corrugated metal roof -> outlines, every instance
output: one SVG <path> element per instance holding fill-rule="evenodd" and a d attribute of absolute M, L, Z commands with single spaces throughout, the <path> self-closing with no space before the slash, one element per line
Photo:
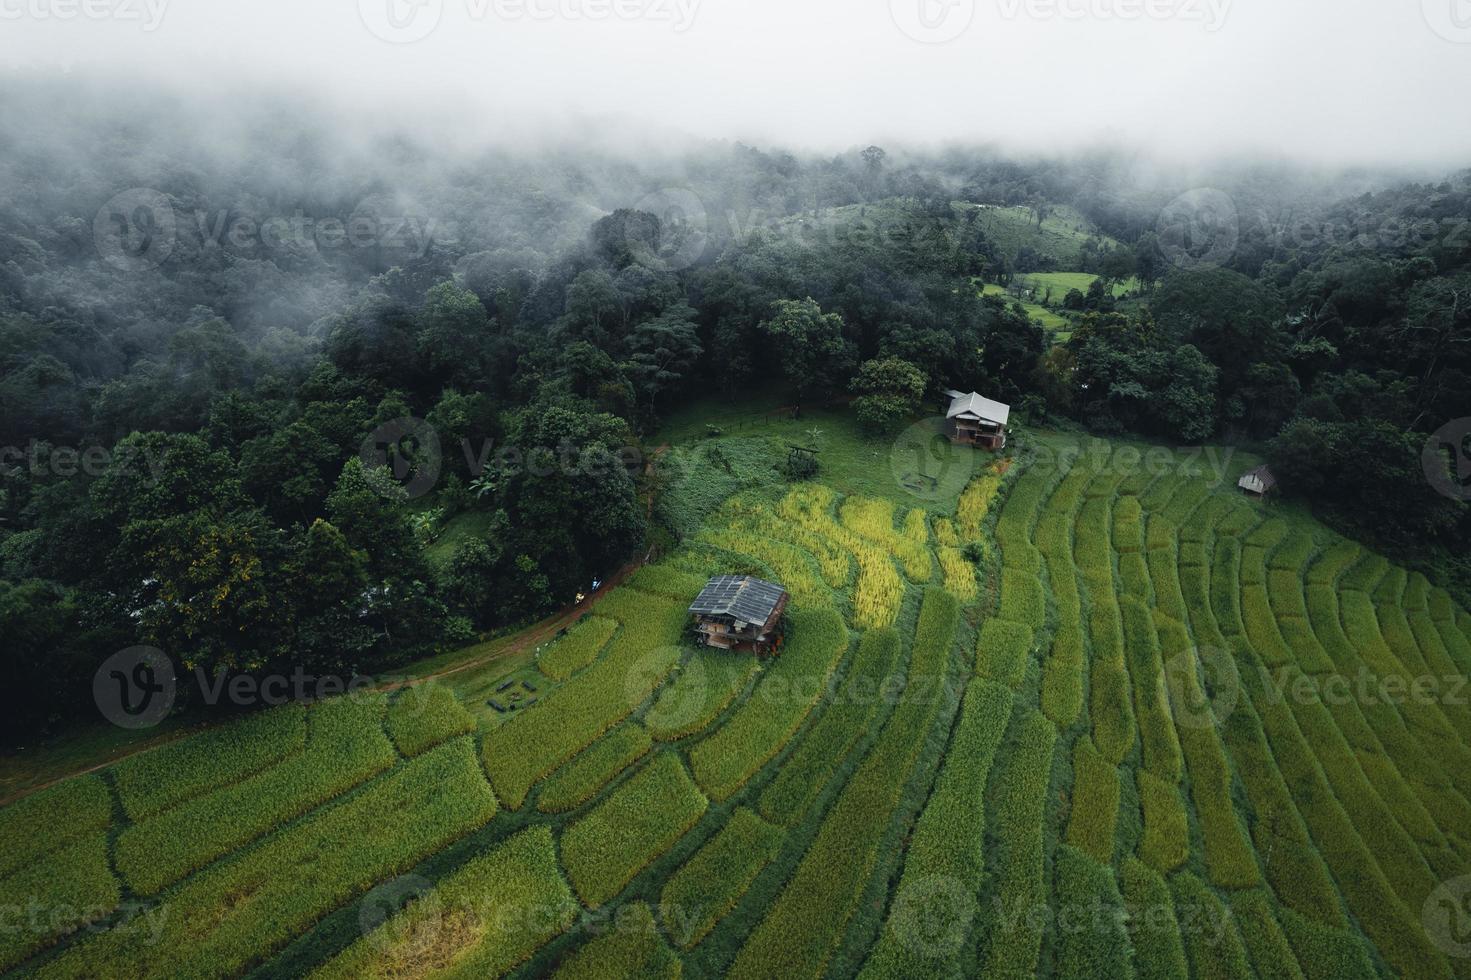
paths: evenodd
<path fill-rule="evenodd" d="M 696 615 L 727 616 L 749 623 L 764 623 L 771 615 L 786 592 L 781 586 L 752 576 L 727 576 L 712 577 L 688 609 Z"/>
<path fill-rule="evenodd" d="M 988 399 L 976 393 L 972 392 L 953 398 L 947 413 L 947 419 L 951 419 L 964 415 L 973 416 L 978 419 L 1005 425 L 1009 418 L 1010 406 L 1005 404 Z"/>
<path fill-rule="evenodd" d="M 1277 480 L 1268 465 L 1263 464 L 1247 472 L 1237 484 L 1243 486 L 1248 479 L 1256 480 L 1266 489 L 1273 489 L 1277 484 Z"/>

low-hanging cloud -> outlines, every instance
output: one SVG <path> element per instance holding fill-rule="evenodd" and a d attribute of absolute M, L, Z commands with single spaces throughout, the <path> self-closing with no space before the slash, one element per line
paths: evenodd
<path fill-rule="evenodd" d="M 1471 23 L 1456 0 L 1293 0 L 732 0 L 339 0 L 331 3 L 267 0 L 228 4 L 199 0 L 0 0 L 0 60 L 15 77 L 70 72 L 122 86 L 162 83 L 197 95 L 268 91 L 305 93 L 368 120 L 435 121 L 445 139 L 515 143 L 574 137 L 589 130 L 658 142 L 684 137 L 734 139 L 825 152 L 872 141 L 928 145 L 987 142 L 1023 151 L 1060 152 L 1101 143 L 1144 148 L 1166 159 L 1195 160 L 1266 153 L 1317 163 L 1457 166 L 1471 156 L 1471 127 L 1455 124 L 1471 75 Z"/>

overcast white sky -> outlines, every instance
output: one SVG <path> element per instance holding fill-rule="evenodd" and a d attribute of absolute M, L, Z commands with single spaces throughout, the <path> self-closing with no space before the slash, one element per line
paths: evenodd
<path fill-rule="evenodd" d="M 1060 150 L 1100 140 L 1143 144 L 1174 157 L 1266 152 L 1332 163 L 1471 165 L 1471 0 L 0 0 L 0 64 L 15 72 L 67 70 L 109 76 L 120 85 L 154 74 L 192 90 L 282 87 L 341 100 L 368 119 L 447 114 L 473 135 L 575 127 L 579 119 L 813 149 L 838 149 L 860 143 L 994 140 L 1029 149 Z"/>

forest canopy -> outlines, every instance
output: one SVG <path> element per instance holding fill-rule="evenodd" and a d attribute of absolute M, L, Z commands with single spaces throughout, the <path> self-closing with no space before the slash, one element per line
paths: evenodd
<path fill-rule="evenodd" d="M 92 119 L 87 147 L 40 137 L 35 110 L 0 95 L 0 596 L 9 669 L 38 692 L 4 721 L 12 736 L 59 722 L 86 700 L 92 671 L 107 654 L 136 642 L 159 646 L 204 672 L 379 669 L 553 610 L 630 558 L 648 536 L 646 439 L 670 411 L 698 395 L 777 385 L 794 404 L 849 399 L 862 422 L 880 432 L 956 385 L 1028 406 L 1031 416 L 1180 444 L 1220 441 L 1263 449 L 1285 486 L 1332 520 L 1388 547 L 1426 554 L 1471 532 L 1465 503 L 1426 480 L 1424 449 L 1433 432 L 1471 412 L 1471 173 L 1414 181 L 1386 173 L 1311 180 L 1287 167 L 1227 167 L 1209 177 L 1232 207 L 1229 250 L 1173 238 L 1161 218 L 1197 181 L 1145 177 L 1115 153 L 1020 161 L 983 148 L 926 153 L 866 146 L 825 158 L 721 143 L 638 160 L 620 152 L 444 152 L 403 135 L 348 145 L 290 115 L 260 117 L 223 146 L 181 124 L 164 133 L 141 128 L 124 105 Z M 1092 284 L 1041 299 L 1076 316 L 1069 337 L 1050 337 L 1011 291 L 1030 275 L 1086 272 Z M 438 527 L 469 513 L 477 530 L 444 555 L 434 548 Z M 422 493 L 411 478 L 432 463 L 436 477 Z M 1054 249 L 1030 228 L 1067 230 Z"/>

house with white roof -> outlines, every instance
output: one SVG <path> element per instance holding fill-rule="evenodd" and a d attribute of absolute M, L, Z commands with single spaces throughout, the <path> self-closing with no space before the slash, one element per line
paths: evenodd
<path fill-rule="evenodd" d="M 946 430 L 952 442 L 975 446 L 997 452 L 1006 446 L 1006 429 L 1011 406 L 984 397 L 974 392 L 965 393 L 947 389 L 944 394 L 951 398 L 946 417 Z"/>

